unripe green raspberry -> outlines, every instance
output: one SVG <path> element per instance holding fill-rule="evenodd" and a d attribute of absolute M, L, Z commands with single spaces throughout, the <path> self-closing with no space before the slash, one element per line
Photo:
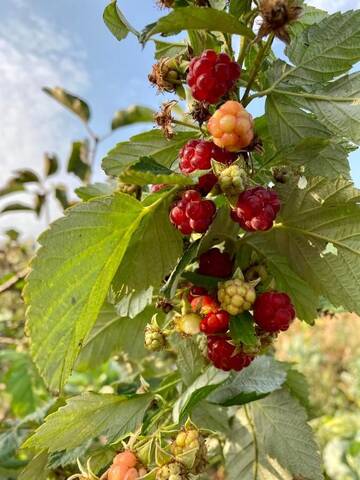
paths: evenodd
<path fill-rule="evenodd" d="M 192 313 L 188 313 L 177 318 L 175 322 L 176 324 L 176 328 L 179 333 L 183 333 L 187 335 L 197 335 L 200 331 L 200 326 L 201 318 L 198 314 Z"/>
<path fill-rule="evenodd" d="M 174 462 L 167 465 L 162 466 L 157 472 L 156 477 L 157 480 L 184 480 L 187 478 L 186 473 L 183 466 L 180 463 Z"/>
<path fill-rule="evenodd" d="M 247 174 L 244 168 L 242 168 L 238 165 L 234 164 L 223 170 L 220 175 L 218 180 L 221 190 L 225 193 L 229 195 L 236 195 L 240 193 L 245 190 L 247 183 Z"/>
<path fill-rule="evenodd" d="M 236 278 L 220 284 L 218 292 L 218 300 L 220 301 L 222 309 L 226 311 L 231 315 L 237 315 L 250 309 L 256 298 L 256 293 L 254 287 L 250 284 L 240 279 Z"/>
<path fill-rule="evenodd" d="M 166 335 L 162 332 L 160 328 L 156 323 L 152 322 L 147 325 L 145 329 L 145 346 L 148 350 L 153 351 L 159 351 L 166 347 Z"/>
<path fill-rule="evenodd" d="M 192 450 L 197 449 L 194 463 L 189 473 L 198 474 L 204 471 L 207 464 L 207 451 L 204 438 L 197 429 L 193 428 L 191 429 L 179 432 L 175 440 L 171 445 L 171 451 L 175 457 L 181 455 L 185 454 Z"/>
<path fill-rule="evenodd" d="M 141 189 L 142 188 L 137 185 L 133 184 L 129 184 L 121 182 L 118 183 L 117 191 L 136 197 L 139 193 Z"/>

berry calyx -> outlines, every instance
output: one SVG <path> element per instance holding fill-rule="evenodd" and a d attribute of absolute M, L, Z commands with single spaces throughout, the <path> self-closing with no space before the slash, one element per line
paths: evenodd
<path fill-rule="evenodd" d="M 219 285 L 218 296 L 222 309 L 229 313 L 231 315 L 237 315 L 250 309 L 256 298 L 256 293 L 254 288 L 251 284 L 237 278 L 226 281 Z"/>
<path fill-rule="evenodd" d="M 225 336 L 208 336 L 208 357 L 215 367 L 225 371 L 236 370 L 234 371 L 239 371 L 246 367 L 254 360 L 255 356 L 244 352 L 229 342 L 229 337 Z"/>
<path fill-rule="evenodd" d="M 202 102 L 206 102 L 211 104 L 215 104 L 234 87 L 241 74 L 241 69 L 238 63 L 232 61 L 228 55 L 224 53 L 217 54 L 214 50 L 206 50 L 198 57 L 193 58 L 189 66 L 189 72 L 187 76 L 187 82 L 191 89 L 192 94 L 195 99 Z"/>
<path fill-rule="evenodd" d="M 201 318 L 198 314 L 194 313 L 189 313 L 176 318 L 176 328 L 178 332 L 187 335 L 197 335 L 200 331 L 200 326 Z"/>
<path fill-rule="evenodd" d="M 160 92 L 166 91 L 167 92 L 172 92 L 176 91 L 176 87 L 182 82 L 180 81 L 179 64 L 175 58 L 169 58 L 167 57 L 162 59 L 157 63 L 152 66 L 152 70 L 148 77 L 150 83 L 157 87 Z"/>
<path fill-rule="evenodd" d="M 208 122 L 208 129 L 213 137 L 213 142 L 218 146 L 232 152 L 237 152 L 249 146 L 253 140 L 254 136 L 253 122 L 252 117 L 239 102 L 233 101 L 227 101 L 215 112 Z"/>
<path fill-rule="evenodd" d="M 199 256 L 199 267 L 198 272 L 203 275 L 205 275 L 222 278 L 226 278 L 232 275 L 233 271 L 233 260 L 227 252 L 222 252 L 217 248 L 213 248 Z"/>
<path fill-rule="evenodd" d="M 237 158 L 234 154 L 216 146 L 213 142 L 204 140 L 191 140 L 179 151 L 180 163 L 180 170 L 186 175 L 198 170 L 207 170 L 211 168 L 211 158 L 223 164 L 229 165 Z"/>
<path fill-rule="evenodd" d="M 219 304 L 215 298 L 209 295 L 204 295 L 196 297 L 191 301 L 191 307 L 193 311 L 198 313 L 202 315 L 206 315 L 210 313 L 216 312 L 221 309 Z"/>
<path fill-rule="evenodd" d="M 230 316 L 228 312 L 221 310 L 214 313 L 210 313 L 205 316 L 202 320 L 200 326 L 200 330 L 207 335 L 211 334 L 224 333 L 228 330 L 229 326 L 229 322 Z"/>
<path fill-rule="evenodd" d="M 288 294 L 272 291 L 274 292 L 266 292 L 260 295 L 256 300 L 254 306 L 254 319 L 257 324 L 263 330 L 270 333 L 287 330 L 294 319 L 296 314 L 295 309 Z"/>
<path fill-rule="evenodd" d="M 243 192 L 239 195 L 236 207 L 232 212 L 231 216 L 233 220 L 240 224 L 242 228 L 248 231 L 265 231 L 270 229 L 280 209 L 281 204 L 278 196 L 276 192 L 270 189 L 261 187 L 254 187 Z"/>
<path fill-rule="evenodd" d="M 189 235 L 194 232 L 199 233 L 204 233 L 210 225 L 216 212 L 216 205 L 210 200 L 206 200 L 202 199 L 200 193 L 195 190 L 188 190 L 182 193 L 181 199 L 176 202 L 172 207 L 170 213 L 170 220 L 175 227 L 182 233 L 185 235 Z"/>

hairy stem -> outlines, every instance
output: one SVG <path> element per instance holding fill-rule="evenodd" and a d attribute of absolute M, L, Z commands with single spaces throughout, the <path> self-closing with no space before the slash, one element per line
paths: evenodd
<path fill-rule="evenodd" d="M 260 69 L 263 62 L 271 46 L 274 39 L 274 33 L 270 34 L 266 43 L 262 45 L 259 51 L 255 60 L 253 68 L 250 74 L 249 80 L 244 94 L 242 98 L 242 102 L 245 107 L 249 102 L 249 94 L 255 81 Z"/>

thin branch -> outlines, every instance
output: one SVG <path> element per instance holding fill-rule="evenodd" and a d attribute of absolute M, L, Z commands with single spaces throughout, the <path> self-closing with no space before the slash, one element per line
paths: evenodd
<path fill-rule="evenodd" d="M 263 61 L 271 47 L 272 43 L 274 39 L 274 33 L 270 34 L 266 43 L 262 45 L 256 57 L 252 71 L 251 71 L 247 87 L 241 101 L 245 107 L 249 103 L 249 99 L 248 99 L 252 86 L 255 81 L 258 74 Z"/>
<path fill-rule="evenodd" d="M 249 413 L 246 405 L 244 405 L 244 411 L 250 427 L 253 439 L 254 445 L 255 454 L 254 469 L 254 477 L 253 475 L 254 480 L 257 480 L 258 476 L 258 471 L 259 453 L 259 449 L 258 444 L 255 427 L 253 423 Z"/>

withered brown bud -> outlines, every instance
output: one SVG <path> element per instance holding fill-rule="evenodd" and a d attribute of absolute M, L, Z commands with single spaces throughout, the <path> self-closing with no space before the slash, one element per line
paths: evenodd
<path fill-rule="evenodd" d="M 159 7 L 162 8 L 172 8 L 175 2 L 174 0 L 157 0 L 156 2 Z"/>
<path fill-rule="evenodd" d="M 181 84 L 180 76 L 178 70 L 177 71 L 178 65 L 176 59 L 167 57 L 162 59 L 157 63 L 153 65 L 152 70 L 148 76 L 149 81 L 158 88 L 159 92 L 175 92 L 177 87 Z"/>
<path fill-rule="evenodd" d="M 161 309 L 164 313 L 169 313 L 174 308 L 173 305 L 164 298 L 158 298 L 158 299 L 155 306 L 156 306 L 157 309 Z"/>
<path fill-rule="evenodd" d="M 299 5 L 298 0 L 262 0 L 260 3 L 260 14 L 263 21 L 257 37 L 259 39 L 273 32 L 278 38 L 286 43 L 290 43 L 290 38 L 288 30 L 288 25 L 298 19 L 302 12 L 302 7 Z"/>
<path fill-rule="evenodd" d="M 199 102 L 195 101 L 192 105 L 191 111 L 190 113 L 193 119 L 198 122 L 200 126 L 205 122 L 211 117 L 211 114 L 209 110 L 209 106 L 207 103 Z"/>
<path fill-rule="evenodd" d="M 160 111 L 156 113 L 154 117 L 156 124 L 160 127 L 164 134 L 167 139 L 171 139 L 174 135 L 174 130 L 172 125 L 173 119 L 171 113 L 172 108 L 177 104 L 177 100 L 172 101 L 163 103 Z"/>

